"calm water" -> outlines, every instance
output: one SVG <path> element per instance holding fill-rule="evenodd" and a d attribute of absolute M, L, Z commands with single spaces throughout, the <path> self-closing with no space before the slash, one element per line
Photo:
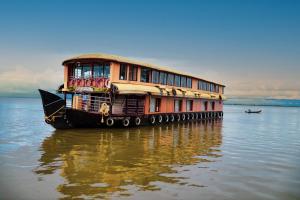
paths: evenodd
<path fill-rule="evenodd" d="M 203 123 L 199 122 L 127 129 L 112 129 L 100 130 L 92 129 L 56 131 L 43 122 L 43 114 L 39 99 L 0 98 L 0 199 L 38 199 L 73 198 L 92 199 L 96 198 L 119 199 L 238 199 L 300 199 L 300 108 L 270 107 L 263 107 L 263 114 L 247 114 L 243 112 L 246 108 L 242 106 L 226 106 L 224 120 L 220 121 Z"/>

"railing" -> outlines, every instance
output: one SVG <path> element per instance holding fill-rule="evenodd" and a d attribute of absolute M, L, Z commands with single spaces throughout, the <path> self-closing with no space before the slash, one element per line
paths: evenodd
<path fill-rule="evenodd" d="M 103 88 L 107 88 L 109 84 L 109 78 L 101 77 L 91 77 L 81 78 L 83 77 L 77 78 L 73 76 L 70 76 L 68 80 L 68 87 L 94 87 Z"/>
<path fill-rule="evenodd" d="M 105 103 L 108 105 L 110 105 L 111 104 L 109 96 L 98 96 L 82 95 L 78 95 L 73 97 L 75 98 L 73 108 L 80 110 L 83 110 L 89 112 L 95 113 L 99 113 L 102 104 Z"/>

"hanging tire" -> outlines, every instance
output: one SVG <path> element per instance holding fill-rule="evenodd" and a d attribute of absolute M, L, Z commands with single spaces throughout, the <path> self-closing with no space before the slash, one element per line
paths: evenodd
<path fill-rule="evenodd" d="M 186 117 L 186 115 L 184 114 L 182 114 L 182 121 L 185 121 Z"/>
<path fill-rule="evenodd" d="M 163 119 L 162 115 L 158 115 L 158 123 L 162 123 Z"/>
<path fill-rule="evenodd" d="M 151 115 L 149 119 L 150 123 L 150 124 L 154 125 L 156 120 L 154 115 Z"/>
<path fill-rule="evenodd" d="M 198 113 L 195 113 L 195 119 L 198 120 Z"/>
<path fill-rule="evenodd" d="M 186 114 L 186 119 L 189 120 L 190 120 L 190 114 Z"/>
<path fill-rule="evenodd" d="M 110 127 L 114 125 L 114 119 L 110 117 L 109 116 L 106 120 L 106 124 L 109 128 Z"/>
<path fill-rule="evenodd" d="M 176 120 L 179 122 L 181 120 L 180 115 L 181 114 L 177 114 Z"/>
<path fill-rule="evenodd" d="M 135 125 L 138 126 L 141 124 L 141 118 L 140 117 L 136 117 L 134 121 Z"/>
<path fill-rule="evenodd" d="M 194 120 L 194 113 L 192 113 L 191 116 L 191 120 Z"/>
<path fill-rule="evenodd" d="M 174 115 L 170 115 L 170 122 L 174 122 L 175 118 Z"/>
<path fill-rule="evenodd" d="M 122 121 L 122 123 L 124 127 L 128 127 L 130 123 L 130 122 L 129 118 L 124 118 Z"/>
<path fill-rule="evenodd" d="M 167 115 L 165 115 L 165 122 L 168 123 L 169 121 L 169 116 Z"/>

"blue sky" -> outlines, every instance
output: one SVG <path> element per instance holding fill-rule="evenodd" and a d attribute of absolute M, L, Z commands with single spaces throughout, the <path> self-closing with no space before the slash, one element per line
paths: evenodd
<path fill-rule="evenodd" d="M 0 94 L 22 94 L 33 93 L 38 86 L 46 89 L 55 87 L 62 82 L 62 72 L 61 61 L 71 56 L 83 53 L 100 52 L 120 55 L 170 66 L 174 68 L 196 74 L 204 78 L 222 82 L 227 85 L 226 94 L 233 96 L 264 96 L 282 98 L 300 98 L 300 5 L 300 1 L 252 0 L 219 1 L 215 0 L 201 1 L 137 1 L 133 0 L 123 1 L 59 1 L 55 0 L 47 1 L 0 1 Z"/>

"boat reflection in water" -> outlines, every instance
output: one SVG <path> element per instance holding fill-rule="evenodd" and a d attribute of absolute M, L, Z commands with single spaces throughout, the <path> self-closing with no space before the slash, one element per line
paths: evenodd
<path fill-rule="evenodd" d="M 58 174 L 65 180 L 55 188 L 64 197 L 86 197 L 99 198 L 114 195 L 131 195 L 133 186 L 138 191 L 162 190 L 158 183 L 175 184 L 186 184 L 187 179 L 178 172 L 178 168 L 185 166 L 199 164 L 202 162 L 209 162 L 216 161 L 218 157 L 222 156 L 218 147 L 222 144 L 222 121 L 212 121 L 210 122 L 200 122 L 182 123 L 151 127 L 144 127 L 128 129 L 93 129 L 71 130 L 62 131 L 56 130 L 53 135 L 45 139 L 41 147 L 42 155 L 40 159 L 40 165 L 34 170 L 42 181 L 44 176 L 54 176 Z M 201 170 L 197 166 L 195 170 Z"/>

